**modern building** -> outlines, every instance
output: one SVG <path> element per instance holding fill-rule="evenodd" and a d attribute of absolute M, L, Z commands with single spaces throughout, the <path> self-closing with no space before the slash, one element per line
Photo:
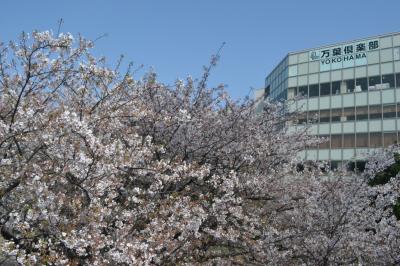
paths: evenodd
<path fill-rule="evenodd" d="M 329 138 L 328 142 L 304 151 L 300 156 L 312 160 L 329 160 L 334 168 L 345 161 L 353 161 L 353 168 L 357 162 L 357 168 L 362 168 L 366 152 L 381 148 L 398 142 L 400 126 L 400 33 L 392 33 L 290 53 L 280 62 L 266 78 L 265 83 L 265 88 L 255 92 L 255 97 L 270 97 L 275 100 L 288 100 L 295 99 L 288 107 L 292 110 L 298 109 L 304 111 L 297 127 L 302 127 L 311 122 L 310 129 L 311 134 Z"/>

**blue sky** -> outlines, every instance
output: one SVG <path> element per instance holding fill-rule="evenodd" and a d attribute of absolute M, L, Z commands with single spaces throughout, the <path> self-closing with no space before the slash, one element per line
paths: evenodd
<path fill-rule="evenodd" d="M 184 78 L 188 75 L 200 78 L 202 71 L 202 66 L 208 64 L 211 55 L 215 53 L 223 42 L 226 42 L 219 65 L 213 70 L 209 85 L 215 86 L 222 82 L 227 85 L 227 89 L 234 98 L 240 98 L 249 94 L 251 88 L 261 88 L 267 73 L 289 52 L 336 42 L 349 40 L 396 31 L 400 31 L 400 0 L 352 0 L 325 1 L 321 0 L 281 0 L 277 1 L 257 0 L 202 0 L 194 1 L 186 0 L 90 1 L 77 0 L 61 1 L 47 0 L 39 1 L 4 0 L 1 5 L 0 26 L 0 41 L 8 41 L 16 38 L 21 31 L 57 29 L 57 22 L 61 17 L 65 21 L 61 30 L 75 34 L 79 33 L 88 38 L 94 39 L 106 33 L 107 37 L 98 41 L 95 50 L 96 55 L 104 55 L 113 63 L 123 53 L 127 61 L 132 61 L 137 65 L 144 64 L 143 72 L 151 67 L 158 73 L 159 81 L 170 84 L 177 78 Z"/>

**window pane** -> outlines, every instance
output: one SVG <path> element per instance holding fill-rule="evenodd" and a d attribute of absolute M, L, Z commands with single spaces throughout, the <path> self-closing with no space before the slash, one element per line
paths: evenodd
<path fill-rule="evenodd" d="M 400 117 L 400 105 L 398 102 L 397 107 L 397 117 Z"/>
<path fill-rule="evenodd" d="M 329 149 L 330 145 L 329 135 L 322 135 L 319 137 L 327 139 L 325 140 L 327 141 L 320 144 L 319 145 L 319 149 Z"/>
<path fill-rule="evenodd" d="M 368 147 L 368 133 L 357 133 L 356 146 L 357 147 Z"/>
<path fill-rule="evenodd" d="M 330 122 L 330 111 L 328 110 L 322 110 L 324 111 L 320 111 L 320 123 L 329 122 Z"/>
<path fill-rule="evenodd" d="M 318 111 L 311 111 L 309 112 L 308 113 L 308 121 L 309 123 L 313 123 L 318 121 Z"/>
<path fill-rule="evenodd" d="M 345 91 L 348 92 L 353 92 L 355 88 L 355 82 L 354 84 L 355 80 L 353 79 L 349 80 L 346 80 L 344 84 L 345 86 Z"/>
<path fill-rule="evenodd" d="M 331 170 L 336 170 L 338 169 L 340 165 L 340 161 L 332 161 L 331 160 L 330 165 Z"/>
<path fill-rule="evenodd" d="M 375 85 L 381 84 L 381 77 L 379 76 L 371 76 L 373 77 L 369 77 L 369 89 L 377 89 L 381 88 L 378 86 L 378 87 Z"/>
<path fill-rule="evenodd" d="M 342 146 L 342 135 L 331 135 L 331 147 L 332 149 L 337 148 L 341 148 Z"/>
<path fill-rule="evenodd" d="M 301 96 L 303 96 L 307 97 L 308 95 L 308 87 L 306 86 L 300 86 L 299 88 L 299 92 L 297 93 Z"/>
<path fill-rule="evenodd" d="M 358 172 L 363 172 L 365 171 L 365 167 L 367 162 L 365 161 L 356 161 L 356 167 Z"/>
<path fill-rule="evenodd" d="M 360 79 L 356 79 L 356 86 L 355 90 L 356 92 L 359 91 L 367 91 L 368 89 L 367 82 L 367 78 L 358 78 Z"/>
<path fill-rule="evenodd" d="M 318 97 L 319 95 L 319 88 L 318 84 L 312 84 L 314 85 L 310 85 L 309 88 L 309 97 Z"/>
<path fill-rule="evenodd" d="M 384 133 L 384 146 L 386 147 L 390 145 L 396 144 L 397 142 L 397 134 L 394 132 L 390 132 L 388 133 Z"/>
<path fill-rule="evenodd" d="M 287 94 L 288 99 L 291 99 L 295 97 L 296 95 L 297 97 L 297 88 L 295 87 L 290 87 L 292 88 L 288 88 Z"/>
<path fill-rule="evenodd" d="M 400 73 L 397 73 L 396 76 L 396 87 L 400 87 Z"/>
<path fill-rule="evenodd" d="M 339 94 L 340 92 L 340 83 L 342 82 L 338 81 L 334 81 L 336 82 L 332 82 L 332 95 L 335 94 Z"/>
<path fill-rule="evenodd" d="M 301 124 L 305 124 L 307 121 L 307 112 L 301 112 L 300 114 L 299 112 L 298 119 L 298 123 Z"/>
<path fill-rule="evenodd" d="M 344 134 L 343 141 L 343 148 L 354 148 L 355 146 L 355 135 L 353 134 Z"/>
<path fill-rule="evenodd" d="M 383 75 L 382 78 L 382 87 L 385 88 L 394 88 L 395 86 L 394 78 L 394 74 L 389 74 L 387 75 Z"/>
<path fill-rule="evenodd" d="M 373 105 L 375 106 L 370 106 L 369 109 L 369 115 L 370 119 L 381 119 L 382 117 L 382 106 L 380 105 Z"/>
<path fill-rule="evenodd" d="M 347 166 L 347 170 L 353 172 L 355 171 L 356 167 L 356 163 L 352 161 L 353 162 L 348 162 Z"/>
<path fill-rule="evenodd" d="M 354 121 L 355 119 L 355 111 L 353 107 L 349 108 L 344 108 L 343 112 L 343 116 L 347 118 L 346 119 L 345 121 Z"/>
<path fill-rule="evenodd" d="M 382 147 L 382 133 L 378 132 L 380 133 L 370 133 L 370 145 L 368 145 L 372 148 L 377 148 Z"/>
<path fill-rule="evenodd" d="M 396 105 L 387 105 L 383 106 L 383 118 L 392 118 L 396 117 Z"/>
<path fill-rule="evenodd" d="M 331 121 L 334 122 L 340 121 L 340 118 L 342 114 L 342 109 L 332 109 L 331 112 Z"/>
<path fill-rule="evenodd" d="M 330 95 L 331 93 L 330 83 L 324 83 L 320 84 L 320 94 L 321 96 L 326 95 Z"/>
<path fill-rule="evenodd" d="M 366 106 L 364 107 L 357 107 L 356 112 L 356 119 L 359 120 L 367 120 L 368 118 L 368 107 Z"/>

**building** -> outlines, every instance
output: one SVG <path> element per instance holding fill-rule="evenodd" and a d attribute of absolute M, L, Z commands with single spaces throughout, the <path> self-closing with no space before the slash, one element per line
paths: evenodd
<path fill-rule="evenodd" d="M 300 156 L 312 160 L 329 160 L 334 168 L 346 161 L 353 161 L 353 167 L 362 168 L 364 164 L 365 153 L 377 149 L 396 143 L 399 139 L 400 121 L 400 33 L 393 33 L 346 42 L 290 53 L 282 60 L 266 78 L 264 89 L 255 92 L 255 97 L 270 97 L 276 100 L 286 100 L 297 99 L 288 106 L 292 110 L 299 109 L 305 111 L 297 127 L 301 127 L 306 123 L 311 123 L 310 130 L 311 134 L 330 138 L 328 142 L 304 151 Z"/>

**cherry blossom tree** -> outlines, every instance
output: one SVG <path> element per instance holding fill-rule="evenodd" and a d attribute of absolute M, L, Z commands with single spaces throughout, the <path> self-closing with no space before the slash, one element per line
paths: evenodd
<path fill-rule="evenodd" d="M 305 180 L 301 179 L 294 191 L 299 195 L 297 200 L 291 204 L 291 208 L 282 215 L 274 216 L 276 220 L 273 224 L 278 230 L 276 241 L 287 254 L 279 260 L 289 264 L 332 265 L 343 264 L 375 264 L 393 265 L 398 264 L 400 259 L 399 241 L 400 237 L 399 222 L 393 214 L 392 204 L 399 194 L 399 187 L 397 179 L 383 187 L 370 187 L 364 178 L 357 176 L 353 176 L 349 173 L 343 173 L 339 175 L 336 173 L 320 178 Z"/>
<path fill-rule="evenodd" d="M 173 87 L 158 82 L 156 74 L 151 72 L 137 80 L 130 66 L 123 72 L 120 66 L 110 67 L 105 58 L 96 58 L 90 53 L 94 43 L 81 37 L 75 39 L 69 34 L 54 35 L 50 32 L 34 32 L 30 34 L 23 33 L 19 41 L 0 45 L 0 220 L 2 240 L 0 246 L 4 258 L 14 258 L 22 265 L 101 265 L 200 264 L 281 264 L 398 263 L 399 226 L 390 207 L 398 195 L 398 182 L 395 177 L 388 185 L 372 187 L 368 185 L 368 178 L 379 171 L 386 162 L 380 161 L 368 170 L 365 178 L 349 177 L 348 173 L 328 171 L 326 166 L 314 162 L 308 165 L 297 157 L 299 151 L 322 141 L 308 135 L 307 130 L 294 131 L 291 126 L 298 117 L 297 112 L 287 112 L 284 104 L 265 101 L 263 113 L 256 112 L 256 102 L 249 99 L 234 102 L 222 87 L 208 88 L 207 79 L 219 56 L 218 52 L 200 80 L 177 80 Z"/>
<path fill-rule="evenodd" d="M 312 140 L 304 132 L 290 133 L 285 123 L 295 116 L 285 113 L 284 106 L 268 103 L 262 115 L 256 115 L 253 101 L 235 102 L 228 97 L 222 86 L 208 89 L 206 83 L 211 68 L 215 65 L 218 55 L 212 61 L 201 80 L 177 81 L 173 88 L 157 82 L 155 73 L 150 73 L 140 80 L 134 80 L 131 70 L 121 73 L 119 67 L 111 69 L 104 58 L 97 59 L 90 54 L 93 42 L 80 38 L 76 40 L 69 34 L 54 35 L 48 31 L 22 35 L 19 41 L 1 45 L 0 62 L 0 103 L 1 231 L 4 240 L 1 245 L 4 254 L 15 256 L 22 264 L 135 264 L 191 262 L 195 261 L 206 262 L 212 259 L 241 257 L 248 260 L 260 252 L 260 247 L 255 246 L 255 237 L 260 231 L 256 218 L 244 209 L 243 200 L 266 197 L 265 190 L 292 170 L 296 163 L 295 154 Z"/>

